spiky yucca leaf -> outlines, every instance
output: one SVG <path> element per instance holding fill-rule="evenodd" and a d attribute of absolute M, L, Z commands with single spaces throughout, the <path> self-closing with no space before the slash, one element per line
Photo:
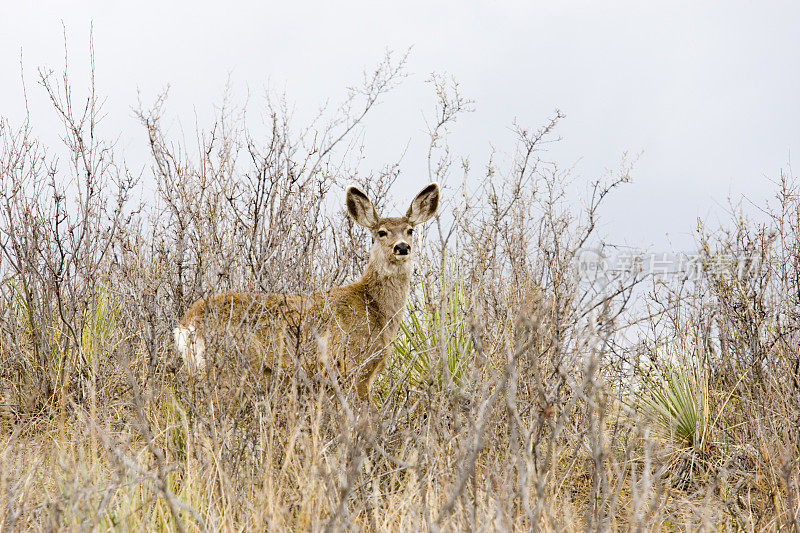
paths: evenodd
<path fill-rule="evenodd" d="M 662 440 L 676 446 L 678 450 L 704 451 L 708 443 L 709 407 L 708 403 L 709 395 L 707 378 L 702 366 L 702 355 L 697 351 L 677 350 L 664 353 L 661 361 L 662 367 L 654 375 L 645 377 L 637 396 L 640 403 L 655 422 L 656 433 Z"/>
<path fill-rule="evenodd" d="M 91 365 L 96 358 L 100 356 L 116 327 L 121 305 L 120 301 L 107 289 L 98 289 L 92 306 L 85 310 L 85 324 L 81 332 L 81 348 L 86 361 Z"/>
<path fill-rule="evenodd" d="M 447 266 L 436 277 L 433 284 L 421 283 L 418 290 L 409 299 L 407 314 L 399 329 L 398 337 L 394 345 L 397 357 L 394 366 L 396 375 L 403 377 L 413 386 L 432 376 L 431 370 L 435 368 L 441 356 L 446 360 L 447 369 L 454 383 L 459 384 L 472 356 L 472 340 L 468 325 L 464 318 L 466 304 L 463 286 L 457 269 Z M 437 374 L 439 386 L 441 384 L 441 374 Z"/>

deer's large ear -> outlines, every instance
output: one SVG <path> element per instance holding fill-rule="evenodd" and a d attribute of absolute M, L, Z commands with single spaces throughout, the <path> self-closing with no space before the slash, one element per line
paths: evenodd
<path fill-rule="evenodd" d="M 346 202 L 347 210 L 351 218 L 358 224 L 367 228 L 374 228 L 378 223 L 379 217 L 372 203 L 368 198 L 365 193 L 355 186 L 349 186 L 346 192 Z"/>
<path fill-rule="evenodd" d="M 410 224 L 415 225 L 420 224 L 430 219 L 435 213 L 438 207 L 439 199 L 439 186 L 435 182 L 423 188 L 414 199 L 406 214 Z"/>

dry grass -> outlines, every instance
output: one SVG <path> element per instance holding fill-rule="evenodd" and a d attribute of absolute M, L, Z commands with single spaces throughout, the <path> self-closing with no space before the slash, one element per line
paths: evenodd
<path fill-rule="evenodd" d="M 517 143 L 506 162 L 490 161 L 482 178 L 464 163 L 465 186 L 454 186 L 455 165 L 445 133 L 472 105 L 452 82 L 434 76 L 437 119 L 430 127 L 429 178 L 443 184 L 444 212 L 426 231 L 408 317 L 394 357 L 367 406 L 334 381 L 290 367 L 270 381 L 249 373 L 237 350 L 221 347 L 207 379 L 192 378 L 176 365 L 170 331 L 189 302 L 225 290 L 288 292 L 314 291 L 351 280 L 367 262 L 365 235 L 340 212 L 341 186 L 356 181 L 382 207 L 399 172 L 397 164 L 366 175 L 357 170 L 357 143 L 351 142 L 366 112 L 403 77 L 403 61 L 387 57 L 337 109 L 302 127 L 291 124 L 281 99 L 267 102 L 268 131 L 253 134 L 244 127 L 244 111 L 223 107 L 215 124 L 198 132 L 196 148 L 173 141 L 162 126 L 166 96 L 138 113 L 151 145 L 153 178 L 141 184 L 120 162 L 115 146 L 96 136 L 98 107 L 92 86 L 86 106 L 78 105 L 68 81 L 43 72 L 40 80 L 63 124 L 69 161 L 60 163 L 36 140 L 32 124 L 0 123 L 2 191 L 0 206 L 0 525 L 3 529 L 352 530 L 787 530 L 800 528 L 800 336 L 799 331 L 800 201 L 794 180 L 784 175 L 768 222 L 756 225 L 741 217 L 715 233 L 701 227 L 697 239 L 705 267 L 694 280 L 659 280 L 645 272 L 622 274 L 601 285 L 581 282 L 575 256 L 592 242 L 603 199 L 628 179 L 628 167 L 593 185 L 582 209 L 568 199 L 569 174 L 538 156 L 561 114 L 536 131 L 517 128 Z"/>

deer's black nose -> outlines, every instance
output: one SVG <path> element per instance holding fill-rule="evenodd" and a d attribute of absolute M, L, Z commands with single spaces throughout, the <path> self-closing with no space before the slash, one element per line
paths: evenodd
<path fill-rule="evenodd" d="M 410 251 L 411 248 L 409 244 L 403 242 L 396 245 L 395 244 L 394 250 L 394 254 L 399 255 L 407 255 L 411 252 Z"/>

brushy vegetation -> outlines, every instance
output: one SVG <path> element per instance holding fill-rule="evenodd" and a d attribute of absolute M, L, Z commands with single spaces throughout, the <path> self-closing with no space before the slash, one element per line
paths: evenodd
<path fill-rule="evenodd" d="M 93 87 L 82 101 L 66 79 L 42 71 L 40 81 L 62 123 L 67 158 L 57 159 L 35 136 L 33 125 L 0 122 L 0 429 L 0 529 L 249 530 L 518 530 L 693 529 L 800 530 L 800 311 L 800 197 L 794 178 L 782 174 L 768 219 L 757 224 L 738 215 L 727 229 L 698 228 L 699 269 L 696 276 L 660 278 L 636 269 L 611 273 L 603 283 L 588 283 L 576 266 L 580 251 L 601 241 L 594 232 L 604 198 L 628 180 L 629 166 L 589 186 L 587 198 L 571 200 L 570 174 L 540 155 L 562 114 L 535 130 L 515 126 L 516 143 L 505 160 L 495 155 L 479 173 L 451 155 L 446 132 L 473 105 L 448 78 L 432 76 L 436 114 L 430 126 L 429 175 L 417 179 L 441 182 L 445 203 L 438 218 L 419 234 L 422 250 L 405 324 L 370 405 L 361 405 L 325 377 L 290 369 L 272 383 L 253 373 L 234 349 L 220 353 L 206 379 L 189 377 L 176 360 L 170 332 L 186 307 L 199 297 L 223 291 L 304 292 L 349 282 L 365 264 L 369 242 L 339 208 L 343 187 L 355 181 L 383 208 L 401 171 L 396 163 L 367 174 L 358 168 L 358 143 L 352 140 L 366 114 L 403 76 L 404 61 L 387 56 L 340 105 L 308 125 L 293 124 L 282 98 L 265 104 L 266 131 L 248 131 L 243 110 L 223 105 L 214 124 L 197 132 L 197 146 L 184 146 L 163 127 L 167 95 L 136 111 L 151 147 L 151 165 L 143 179 L 124 166 L 115 146 L 96 133 L 100 108 Z"/>

